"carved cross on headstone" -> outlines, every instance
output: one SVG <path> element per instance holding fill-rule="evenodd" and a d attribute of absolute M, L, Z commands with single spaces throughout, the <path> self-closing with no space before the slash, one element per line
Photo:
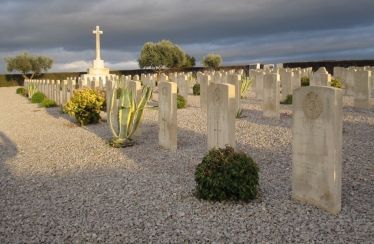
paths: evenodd
<path fill-rule="evenodd" d="M 217 142 L 216 144 L 218 148 L 219 146 L 219 132 L 223 130 L 219 130 L 218 123 L 219 123 L 217 120 L 216 124 L 217 124 L 216 128 L 214 128 L 214 131 L 216 132 L 216 136 Z"/>
<path fill-rule="evenodd" d="M 168 122 L 166 118 L 165 113 L 162 117 L 163 131 L 164 134 L 166 131 L 166 127 Z"/>
<path fill-rule="evenodd" d="M 100 60 L 100 36 L 98 35 L 103 34 L 103 33 L 104 32 L 99 30 L 99 26 L 96 26 L 96 30 L 93 31 L 93 34 L 96 34 L 96 60 Z"/>

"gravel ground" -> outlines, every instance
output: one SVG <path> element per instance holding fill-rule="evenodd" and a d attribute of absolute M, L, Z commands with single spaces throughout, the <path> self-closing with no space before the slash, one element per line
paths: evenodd
<path fill-rule="evenodd" d="M 206 152 L 207 143 L 206 130 L 206 110 L 199 108 L 199 97 L 189 96 L 189 107 L 178 111 L 178 150 L 173 153 L 158 146 L 157 110 L 151 108 L 146 111 L 143 123 L 143 135 L 137 139 L 137 144 L 131 148 L 115 149 L 106 145 L 107 140 L 111 138 L 111 132 L 105 121 L 98 124 L 80 127 L 75 124 L 75 119 L 60 113 L 60 108 L 39 108 L 20 95 L 15 94 L 16 87 L 0 88 L 0 243 L 374 243 L 374 180 L 374 102 L 369 110 L 353 108 L 353 96 L 344 96 L 342 200 L 342 210 L 338 216 L 333 216 L 312 205 L 291 199 L 291 145 L 292 105 L 281 105 L 281 120 L 262 119 L 262 104 L 250 90 L 243 101 L 244 117 L 236 120 L 237 148 L 249 154 L 258 162 L 260 169 L 260 197 L 250 203 L 232 202 L 212 203 L 196 199 L 193 194 L 195 189 L 194 172 Z"/>

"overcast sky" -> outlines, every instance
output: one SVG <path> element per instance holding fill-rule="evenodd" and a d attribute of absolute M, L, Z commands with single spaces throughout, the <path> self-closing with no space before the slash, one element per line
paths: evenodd
<path fill-rule="evenodd" d="M 210 53 L 216 53 L 222 55 L 223 65 L 242 65 L 254 63 L 278 63 L 298 61 L 336 60 L 357 59 L 374 59 L 374 0 L 204 0 L 167 0 L 151 1 L 139 0 L 135 1 L 121 0 L 0 0 L 0 57 L 17 55 L 25 51 L 35 55 L 41 54 L 54 57 L 54 64 L 50 72 L 87 71 L 95 57 L 95 36 L 92 32 L 98 24 L 103 32 L 100 36 L 101 46 L 101 57 L 105 62 L 105 67 L 115 70 L 138 69 L 137 59 L 145 42 L 157 42 L 166 39 L 179 46 L 188 54 L 196 58 L 196 66 L 201 66 L 200 62 L 202 57 Z M 4 61 L 0 59 L 0 73 L 7 73 Z"/>

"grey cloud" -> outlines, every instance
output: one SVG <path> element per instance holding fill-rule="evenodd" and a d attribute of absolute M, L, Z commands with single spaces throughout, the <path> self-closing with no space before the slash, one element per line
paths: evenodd
<path fill-rule="evenodd" d="M 251 1 L 245 0 L 185 1 L 177 0 L 149 1 L 97 0 L 63 1 L 51 0 L 15 1 L 4 1 L 0 10 L 0 27 L 2 31 L 0 38 L 0 56 L 13 55 L 26 50 L 30 52 L 48 54 L 55 58 L 55 63 L 72 62 L 91 62 L 94 57 L 95 40 L 92 31 L 97 24 L 105 32 L 101 37 L 102 58 L 117 68 L 116 64 L 134 64 L 144 43 L 149 41 L 156 42 L 167 39 L 180 46 L 198 61 L 205 55 L 211 52 L 220 53 L 223 58 L 223 64 L 238 64 L 252 62 L 279 62 L 345 58 L 352 59 L 369 58 L 374 46 L 374 16 L 371 12 L 374 8 L 374 1 L 370 0 L 349 1 L 345 0 L 259 0 Z M 5 64 L 0 60 L 0 73 L 5 73 Z"/>

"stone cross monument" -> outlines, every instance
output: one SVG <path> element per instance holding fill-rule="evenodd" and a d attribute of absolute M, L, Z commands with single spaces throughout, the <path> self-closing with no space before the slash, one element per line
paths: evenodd
<path fill-rule="evenodd" d="M 88 68 L 87 72 L 88 73 L 81 76 L 86 82 L 87 86 L 90 86 L 92 81 L 96 81 L 97 84 L 101 78 L 104 82 L 105 85 L 106 76 L 110 75 L 109 74 L 109 68 L 104 68 L 104 62 L 105 61 L 100 58 L 100 35 L 104 33 L 99 28 L 99 26 L 96 26 L 96 29 L 92 31 L 94 32 L 92 33 L 96 35 L 96 57 L 94 61 L 93 59 L 93 66 L 92 68 Z M 89 85 L 87 80 L 89 80 L 90 84 Z"/>
<path fill-rule="evenodd" d="M 100 36 L 98 35 L 103 34 L 103 33 L 104 32 L 99 30 L 99 26 L 96 26 L 96 30 L 93 31 L 93 34 L 96 34 L 96 59 L 94 60 L 100 60 Z"/>

